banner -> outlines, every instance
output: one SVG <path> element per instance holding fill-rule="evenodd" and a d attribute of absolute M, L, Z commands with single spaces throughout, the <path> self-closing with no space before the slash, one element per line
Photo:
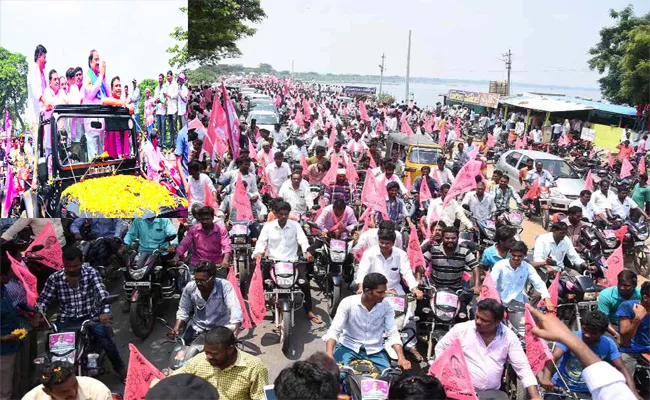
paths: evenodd
<path fill-rule="evenodd" d="M 500 97 L 500 95 L 494 93 L 472 92 L 460 90 L 449 90 L 447 94 L 447 99 L 451 101 L 471 104 L 486 107 L 493 108 L 497 108 Z"/>
<path fill-rule="evenodd" d="M 583 127 L 581 131 L 580 139 L 586 141 L 593 142 L 595 138 L 596 132 L 594 129 L 586 128 L 588 127 Z"/>

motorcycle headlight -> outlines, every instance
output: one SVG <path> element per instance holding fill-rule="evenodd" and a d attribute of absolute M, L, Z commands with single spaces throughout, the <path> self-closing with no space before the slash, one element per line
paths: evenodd
<path fill-rule="evenodd" d="M 646 241 L 648 238 L 648 234 L 647 230 L 640 230 L 639 232 L 638 230 L 637 236 L 640 241 Z"/>
<path fill-rule="evenodd" d="M 143 268 L 135 269 L 129 269 L 129 275 L 135 280 L 139 280 L 143 277 L 145 273 L 147 268 L 145 267 L 141 267 Z"/>
<path fill-rule="evenodd" d="M 289 288 L 293 285 L 294 281 L 293 277 L 276 277 L 276 281 L 277 285 L 281 288 Z"/>

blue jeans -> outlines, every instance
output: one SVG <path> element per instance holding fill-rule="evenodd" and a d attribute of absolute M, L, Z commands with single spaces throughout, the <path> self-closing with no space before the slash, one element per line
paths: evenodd
<path fill-rule="evenodd" d="M 150 140 L 151 133 L 153 129 L 154 125 L 153 122 L 152 124 L 146 127 L 147 131 L 147 139 Z"/>
<path fill-rule="evenodd" d="M 165 144 L 166 134 L 166 115 L 162 115 L 156 114 L 155 119 L 156 117 L 156 125 L 158 130 L 160 134 L 160 141 L 159 143 L 161 148 L 166 148 Z"/>
<path fill-rule="evenodd" d="M 92 336 L 97 339 L 104 350 L 112 365 L 114 370 L 119 373 L 126 367 L 111 336 L 108 327 L 101 323 L 97 325 L 88 327 Z M 77 319 L 73 319 L 63 322 L 58 325 L 59 331 L 65 331 L 66 327 L 75 326 L 80 326 L 83 321 L 89 318 L 79 318 Z"/>
<path fill-rule="evenodd" d="M 356 352 L 349 348 L 340 344 L 337 344 L 333 354 L 336 361 L 341 363 L 347 365 L 354 360 L 370 360 L 379 370 L 381 372 L 390 367 L 390 360 L 386 350 L 382 349 L 380 352 L 372 354 L 366 354 L 365 348 L 361 347 L 359 352 Z"/>

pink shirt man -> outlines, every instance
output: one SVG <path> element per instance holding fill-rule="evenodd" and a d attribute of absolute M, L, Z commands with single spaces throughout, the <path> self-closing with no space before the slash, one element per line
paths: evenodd
<path fill-rule="evenodd" d="M 346 206 L 345 210 L 340 218 L 335 215 L 333 205 L 327 205 L 317 219 L 316 223 L 322 231 L 326 232 L 337 224 L 340 223 L 344 232 L 341 236 L 344 237 L 355 228 L 358 222 L 353 210 L 349 207 Z"/>
<path fill-rule="evenodd" d="M 213 224 L 212 230 L 208 231 L 204 230 L 201 224 L 197 224 L 191 227 L 177 249 L 177 254 L 182 258 L 190 247 L 194 250 L 189 264 L 196 265 L 202 261 L 211 261 L 218 265 L 223 261 L 224 254 L 230 253 L 232 251 L 230 238 L 227 230 L 221 222 Z"/>

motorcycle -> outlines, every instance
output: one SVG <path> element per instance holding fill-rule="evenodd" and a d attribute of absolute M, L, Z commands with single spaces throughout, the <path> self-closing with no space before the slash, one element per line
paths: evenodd
<path fill-rule="evenodd" d="M 415 346 L 417 337 L 416 329 L 416 325 L 410 322 L 416 322 L 420 319 L 415 315 L 416 301 L 415 297 L 410 294 L 402 295 L 397 295 L 393 290 L 385 294 L 384 301 L 391 305 L 395 313 L 395 323 L 400 335 L 400 337 L 404 350 L 409 350 Z M 397 362 L 397 355 L 391 345 L 385 344 L 384 347 L 393 362 Z"/>
<path fill-rule="evenodd" d="M 461 235 L 461 239 L 475 243 L 478 247 L 478 254 L 482 255 L 483 251 L 494 244 L 494 239 L 497 225 L 494 219 L 479 220 L 473 216 L 469 210 L 465 210 L 466 216 L 472 221 L 475 228 L 473 231 L 467 232 L 463 232 Z"/>
<path fill-rule="evenodd" d="M 283 352 L 287 352 L 290 347 L 291 337 L 293 333 L 295 311 L 303 306 L 305 294 L 299 289 L 298 284 L 304 284 L 304 278 L 299 278 L 298 264 L 306 261 L 300 260 L 294 262 L 278 261 L 273 261 L 266 259 L 262 259 L 262 265 L 269 268 L 270 278 L 264 280 L 266 302 L 273 310 L 276 329 L 279 329 L 281 346 Z"/>
<path fill-rule="evenodd" d="M 369 360 L 354 360 L 348 365 L 340 365 L 340 371 L 341 381 L 343 382 L 342 393 L 349 396 L 351 400 L 369 400 L 373 399 L 380 400 L 387 399 L 391 384 L 395 378 L 401 374 L 401 370 L 396 368 L 388 368 L 380 372 Z"/>
<path fill-rule="evenodd" d="M 236 273 L 239 279 L 240 290 L 243 295 L 247 296 L 250 279 L 252 275 L 251 258 L 254 245 L 253 240 L 250 235 L 249 221 L 238 221 L 232 223 L 229 233 L 232 245 L 232 258 Z"/>
<path fill-rule="evenodd" d="M 503 226 L 509 226 L 515 229 L 517 233 L 515 236 L 516 240 L 520 241 L 520 235 L 523 230 L 522 224 L 523 220 L 523 215 L 521 211 L 511 211 L 503 209 L 497 211 L 495 215 L 496 217 L 496 227 Z"/>
<path fill-rule="evenodd" d="M 551 195 L 550 188 L 546 186 L 540 186 L 540 191 L 539 196 L 534 199 L 529 205 L 525 206 L 524 211 L 525 216 L 530 219 L 533 216 L 539 217 L 542 225 L 545 230 L 548 230 L 550 223 Z M 523 195 L 528 191 L 525 189 L 520 195 Z"/>
<path fill-rule="evenodd" d="M 590 311 L 598 310 L 598 294 L 605 288 L 596 284 L 592 276 L 587 275 L 573 276 L 564 274 L 560 276 L 560 282 L 558 296 L 557 317 L 562 320 L 572 331 L 581 330 L 581 324 L 582 318 Z"/>
<path fill-rule="evenodd" d="M 313 239 L 322 243 L 322 245 L 317 251 L 318 255 L 315 257 L 314 268 L 314 280 L 322 291 L 327 301 L 327 310 L 330 316 L 334 316 L 342 297 L 343 281 L 348 285 L 352 283 L 354 270 L 352 271 L 351 265 L 345 268 L 345 262 L 349 254 L 349 239 L 342 240 L 333 238 L 324 238 L 320 235 L 316 235 Z M 317 226 L 312 223 L 309 225 L 313 228 Z"/>
<path fill-rule="evenodd" d="M 162 371 L 165 375 L 169 375 L 174 371 L 179 369 L 187 363 L 191 358 L 204 351 L 205 339 L 203 334 L 198 335 L 190 345 L 186 344 L 182 334 L 177 335 L 173 334 L 173 340 L 163 342 L 166 343 L 173 343 L 174 345 L 173 349 L 170 354 L 167 365 Z M 173 332 L 173 328 L 167 324 L 166 320 L 160 317 L 155 319 L 165 326 L 169 331 Z"/>
<path fill-rule="evenodd" d="M 137 257 L 133 257 L 125 272 L 125 280 L 123 288 L 126 295 L 126 301 L 131 303 L 129 319 L 132 331 L 140 339 L 146 339 L 152 331 L 156 310 L 162 301 L 172 299 L 179 299 L 186 284 L 190 278 L 189 267 L 182 262 L 172 263 L 173 254 L 167 252 L 166 244 L 174 239 L 176 235 L 169 235 L 165 240 L 152 254 L 148 255 L 143 267 L 137 268 Z"/>
<path fill-rule="evenodd" d="M 36 365 L 44 365 L 56 361 L 63 361 L 71 363 L 75 366 L 77 376 L 84 376 L 97 377 L 105 372 L 103 365 L 106 355 L 104 350 L 97 339 L 91 334 L 90 328 L 101 324 L 98 317 L 84 320 L 79 326 L 68 327 L 65 332 L 61 331 L 55 323 L 48 320 L 44 313 L 41 314 L 49 329 L 46 339 L 44 356 L 36 358 L 32 361 Z M 102 304 L 109 304 L 115 301 L 119 295 L 110 295 L 104 300 Z M 110 331 L 111 337 L 113 334 L 112 329 L 107 327 Z"/>
<path fill-rule="evenodd" d="M 107 237 L 99 237 L 92 241 L 81 240 L 77 246 L 82 252 L 84 261 L 97 270 L 105 281 L 115 280 L 123 267 L 123 263 L 116 251 L 118 246 L 110 242 L 115 238 Z M 119 243 L 122 242 L 118 237 Z"/>

